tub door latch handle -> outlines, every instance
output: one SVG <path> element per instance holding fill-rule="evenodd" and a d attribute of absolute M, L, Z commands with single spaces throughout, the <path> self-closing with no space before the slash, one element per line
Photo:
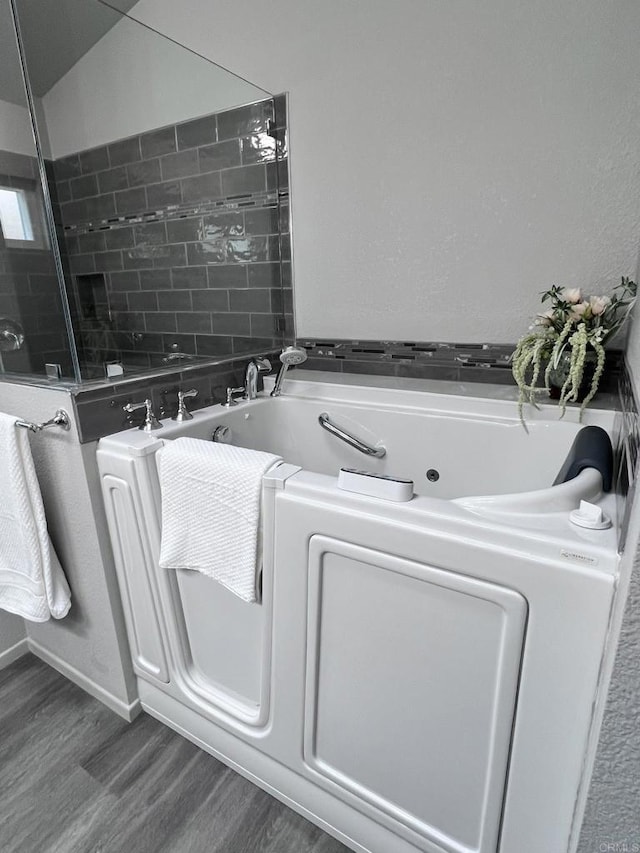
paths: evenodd
<path fill-rule="evenodd" d="M 363 442 L 356 437 L 344 431 L 331 421 L 328 413 L 324 412 L 318 416 L 318 421 L 322 428 L 326 430 L 348 444 L 366 455 L 381 458 L 386 455 L 386 448 L 382 446 L 374 447 Z"/>

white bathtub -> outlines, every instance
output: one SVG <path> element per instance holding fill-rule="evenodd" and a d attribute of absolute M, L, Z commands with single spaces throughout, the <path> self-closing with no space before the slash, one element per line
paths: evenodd
<path fill-rule="evenodd" d="M 375 387 L 353 377 L 324 382 L 304 377 L 287 380 L 283 397 L 201 410 L 184 425 L 170 422 L 151 435 L 133 429 L 102 440 L 97 454 L 142 706 L 322 826 L 354 850 L 375 853 L 447 852 L 562 853 L 575 847 L 578 817 L 573 810 L 580 787 L 617 572 L 616 527 L 596 532 L 573 526 L 567 517 L 583 498 L 600 502 L 608 515 L 616 514 L 613 496 L 600 496 L 601 475 L 589 470 L 563 486 L 550 487 L 579 428 L 573 412 L 559 423 L 555 407 L 535 413 L 525 434 L 512 402 L 425 392 L 408 380 L 401 389 Z M 233 444 L 279 453 L 286 463 L 265 478 L 263 602 L 250 606 L 198 573 L 158 569 L 160 500 L 154 454 L 164 441 L 183 435 L 209 440 L 217 427 L 229 427 Z M 414 480 L 416 496 L 405 504 L 339 490 L 336 476 L 342 465 Z M 387 449 L 383 459 L 365 456 L 320 428 L 317 417 L 322 413 L 366 443 Z M 612 430 L 613 412 L 589 412 L 587 421 Z"/>

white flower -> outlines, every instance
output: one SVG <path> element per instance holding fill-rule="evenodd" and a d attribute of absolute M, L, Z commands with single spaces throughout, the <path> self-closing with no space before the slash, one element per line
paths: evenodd
<path fill-rule="evenodd" d="M 545 312 L 536 316 L 535 325 L 550 326 L 552 322 L 554 315 L 554 310 L 549 310 Z"/>
<path fill-rule="evenodd" d="M 573 304 L 580 303 L 582 299 L 582 294 L 580 288 L 565 288 L 561 294 L 561 298 L 566 302 Z"/>
<path fill-rule="evenodd" d="M 590 303 L 583 301 L 574 304 L 571 310 L 570 315 L 571 319 L 577 321 L 583 319 L 585 314 L 590 307 Z"/>
<path fill-rule="evenodd" d="M 607 296 L 591 296 L 590 300 L 591 312 L 595 316 L 600 315 L 604 312 L 611 302 L 611 298 Z"/>

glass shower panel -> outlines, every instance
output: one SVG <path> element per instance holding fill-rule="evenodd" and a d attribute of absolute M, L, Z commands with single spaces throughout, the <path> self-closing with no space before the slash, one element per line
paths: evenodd
<path fill-rule="evenodd" d="M 101 379 L 274 349 L 282 344 L 284 331 L 283 252 L 278 136 L 284 133 L 278 120 L 276 101 L 266 92 L 97 0 L 15 0 L 30 81 L 37 103 L 37 128 L 48 162 L 49 185 L 82 379 Z"/>
<path fill-rule="evenodd" d="M 72 348 L 66 327 L 52 241 L 49 233 L 38 159 L 9 0 L 0 0 L 0 373 L 74 379 Z"/>

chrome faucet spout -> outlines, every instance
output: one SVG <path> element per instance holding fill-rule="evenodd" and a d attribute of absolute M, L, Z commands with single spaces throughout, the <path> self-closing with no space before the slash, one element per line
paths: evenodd
<path fill-rule="evenodd" d="M 245 391 L 244 396 L 246 400 L 252 400 L 256 398 L 258 392 L 257 387 L 258 377 L 260 373 L 270 372 L 271 368 L 271 362 L 266 358 L 257 358 L 249 361 L 246 368 L 244 385 Z"/>

